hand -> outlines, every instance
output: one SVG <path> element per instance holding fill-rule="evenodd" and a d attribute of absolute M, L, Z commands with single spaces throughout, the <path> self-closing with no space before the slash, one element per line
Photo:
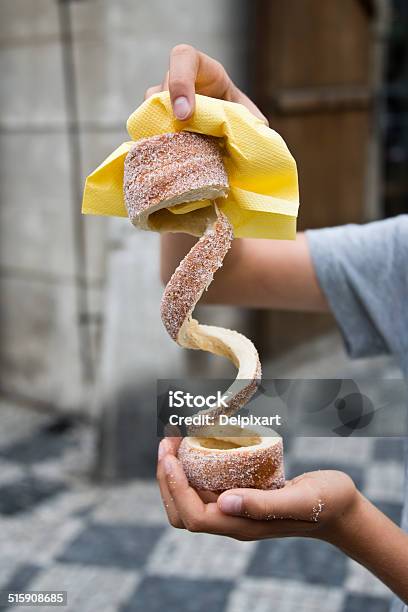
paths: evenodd
<path fill-rule="evenodd" d="M 237 489 L 226 491 L 219 495 L 209 492 L 198 492 L 190 487 L 181 465 L 176 455 L 181 438 L 166 438 L 160 443 L 157 476 L 164 505 L 171 525 L 194 532 L 203 532 L 227 536 L 240 540 L 255 540 L 271 538 L 299 536 L 312 537 L 331 541 L 358 509 L 359 495 L 352 480 L 344 473 L 336 471 L 321 471 L 308 473 L 287 482 L 283 489 L 271 491 L 247 489 Z"/>
<path fill-rule="evenodd" d="M 203 95 L 243 104 L 257 117 L 268 124 L 267 120 L 256 106 L 233 82 L 228 75 L 224 67 L 217 61 L 189 45 L 179 44 L 172 49 L 170 56 L 170 66 L 162 84 L 148 88 L 145 93 L 145 99 L 160 91 L 169 90 L 173 111 L 178 120 L 187 120 L 192 116 L 195 106 L 195 92 Z"/>

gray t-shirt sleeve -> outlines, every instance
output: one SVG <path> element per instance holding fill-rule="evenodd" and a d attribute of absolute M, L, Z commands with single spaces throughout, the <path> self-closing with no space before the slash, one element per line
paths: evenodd
<path fill-rule="evenodd" d="M 369 356 L 384 353 L 392 353 L 397 357 L 404 373 L 408 379 L 408 214 L 387 220 L 361 225 L 350 225 L 306 232 L 313 262 L 318 280 L 342 332 L 348 353 L 353 357 Z M 392 606 L 392 612 L 408 612 L 408 607 L 395 597 Z M 406 491 L 402 527 L 408 532 L 408 491 Z M 408 440 L 406 440 L 406 484 L 408 477 Z"/>
<path fill-rule="evenodd" d="M 308 230 L 306 234 L 318 280 L 342 332 L 348 354 L 353 357 L 371 356 L 386 353 L 392 353 L 398 358 L 406 375 L 408 371 L 408 215 L 402 215 L 394 218 L 361 225 L 349 225 L 318 230 Z"/>

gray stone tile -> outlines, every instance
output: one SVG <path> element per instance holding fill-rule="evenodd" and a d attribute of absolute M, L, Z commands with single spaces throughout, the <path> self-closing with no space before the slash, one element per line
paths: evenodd
<path fill-rule="evenodd" d="M 0 459 L 0 486 L 4 486 L 6 484 L 13 483 L 17 480 L 24 478 L 27 470 L 25 466 L 22 466 L 6 460 Z"/>
<path fill-rule="evenodd" d="M 49 382 L 51 361 L 52 327 L 55 322 L 56 314 L 55 296 L 50 288 L 36 283 L 14 278 L 1 278 L 0 283 L 2 298 L 2 341 L 0 350 L 2 367 L 1 375 L 3 387 L 7 390 L 19 389 L 21 393 L 27 392 L 27 396 L 48 399 L 50 392 Z M 31 342 L 26 342 L 29 337 Z"/>
<path fill-rule="evenodd" d="M 102 126 L 111 125 L 120 126 L 125 125 L 127 117 L 142 103 L 144 90 L 148 87 L 151 77 L 151 72 L 145 69 L 148 50 L 142 47 L 133 36 L 113 37 L 106 38 L 99 36 L 82 38 L 75 41 L 74 52 L 75 66 L 78 82 L 78 101 L 80 122 L 88 122 Z M 132 57 L 137 59 L 131 61 Z"/>
<path fill-rule="evenodd" d="M 125 250 L 119 249 L 110 256 L 106 302 L 107 331 L 105 335 L 104 354 L 102 358 L 102 375 L 107 381 L 110 377 L 110 389 L 122 388 L 127 392 L 129 387 L 133 391 L 135 378 L 153 385 L 155 399 L 155 381 L 162 376 L 178 372 L 177 366 L 182 360 L 180 349 L 170 341 L 161 322 L 159 305 L 163 290 L 160 280 L 157 252 L 158 246 L 158 237 L 152 233 L 137 231 L 131 227 L 126 219 L 120 219 L 120 223 L 130 228 L 130 238 Z M 149 347 L 149 352 L 142 350 L 129 352 L 125 346 Z M 154 355 L 154 362 L 148 358 L 148 355 Z M 135 316 L 135 304 L 137 304 L 137 316 Z"/>
<path fill-rule="evenodd" d="M 132 387 L 125 388 L 118 394 L 116 408 L 117 408 L 115 429 L 105 429 L 106 438 L 110 437 L 114 439 L 115 449 L 115 454 L 113 458 L 115 472 L 117 476 L 127 479 L 131 478 L 150 479 L 155 477 L 157 458 L 157 451 L 158 441 L 156 433 L 156 415 L 151 409 L 155 404 L 156 400 L 154 384 L 147 384 L 147 379 L 144 385 L 140 384 L 137 389 Z M 132 437 L 128 435 L 131 430 L 133 432 Z M 149 410 L 144 409 L 148 406 Z"/>
<path fill-rule="evenodd" d="M 402 504 L 404 493 L 404 472 L 403 465 L 395 461 L 373 461 L 366 467 L 365 486 L 363 492 L 368 497 L 373 500 Z"/>
<path fill-rule="evenodd" d="M 0 58 L 0 69 L 2 76 L 2 86 L 0 92 L 0 124 L 8 128 L 29 126 L 42 127 L 51 126 L 60 128 L 64 126 L 66 118 L 63 90 L 62 56 L 59 42 L 55 40 L 46 44 L 27 44 L 6 46 L 1 49 Z"/>
<path fill-rule="evenodd" d="M 388 501 L 384 501 L 380 500 L 378 501 L 374 499 L 373 502 L 379 510 L 385 514 L 389 518 L 398 525 L 402 524 L 401 523 L 402 511 L 402 503 L 393 503 Z"/>
<path fill-rule="evenodd" d="M 3 590 L 5 586 L 9 583 L 18 570 L 20 568 L 30 564 L 29 560 L 25 561 L 21 561 L 15 554 L 9 554 L 9 552 L 2 549 L 2 553 L 0 557 L 0 590 Z"/>
<path fill-rule="evenodd" d="M 181 578 L 220 579 L 235 579 L 243 575 L 254 550 L 258 544 L 254 542 L 242 542 L 217 536 L 205 534 L 195 534 L 185 531 L 170 529 L 160 539 L 150 557 L 146 571 L 150 574 L 165 576 L 177 576 Z"/>
<path fill-rule="evenodd" d="M 351 593 L 363 595 L 375 596 L 381 598 L 391 598 L 392 592 L 377 578 L 374 575 L 361 565 L 353 560 L 348 559 L 347 564 L 347 575 L 343 587 L 347 593 Z"/>
<path fill-rule="evenodd" d="M 120 5 L 111 3 L 107 0 L 100 0 L 99 4 L 100 10 L 98 14 L 89 3 L 76 3 L 73 7 L 73 19 L 76 36 L 81 37 L 86 34 L 91 35 L 100 31 L 105 34 L 122 35 L 126 33 L 144 37 L 148 31 L 159 32 L 164 48 L 172 31 L 176 33 L 177 41 L 187 41 L 182 37 L 191 36 L 192 31 L 201 40 L 206 36 L 222 36 L 227 37 L 229 33 L 239 34 L 243 25 L 238 18 L 238 11 L 234 10 L 236 6 L 236 0 L 207 0 L 204 6 L 198 5 L 192 10 L 186 10 L 186 0 L 175 0 L 170 4 L 163 4 L 158 0 L 154 0 L 148 4 L 135 3 L 131 0 L 121 0 Z M 235 41 L 230 39 L 230 44 L 238 46 Z"/>
<path fill-rule="evenodd" d="M 241 25 L 231 18 L 230 9 L 233 0 L 225 0 L 221 3 L 211 0 L 202 10 L 198 4 L 194 11 L 185 10 L 185 1 L 177 0 L 184 8 L 179 10 L 170 5 L 155 0 L 147 5 L 126 1 L 127 10 L 108 2 L 103 2 L 98 13 L 84 3 L 73 5 L 73 18 L 75 37 L 75 58 L 79 84 L 79 106 L 81 120 L 96 121 L 101 124 L 120 123 L 142 102 L 145 88 L 162 81 L 170 48 L 181 41 L 190 42 L 223 62 L 235 77 L 242 72 L 237 55 L 242 46 L 239 34 Z M 155 38 L 148 34 L 153 30 L 159 34 Z M 228 15 L 228 19 L 223 19 L 222 15 Z"/>
<path fill-rule="evenodd" d="M 51 561 L 83 528 L 83 523 L 80 519 L 60 514 L 49 512 L 50 504 L 44 503 L 33 506 L 31 511 L 2 517 L 1 521 L 2 525 L 0 532 L 0 546 L 2 553 L 1 560 L 6 559 L 7 564 L 16 567 L 22 564 L 31 563 L 35 558 L 35 563 L 40 566 L 48 565 Z M 4 573 L 1 561 L 0 567 Z M 49 500 L 55 499 L 51 497 Z"/>
<path fill-rule="evenodd" d="M 0 289 L 2 296 L 2 340 L 0 352 L 1 367 L 1 384 L 5 391 L 28 397 L 34 400 L 40 400 L 60 408 L 70 410 L 77 408 L 83 401 L 83 390 L 80 371 L 79 340 L 76 313 L 75 289 L 71 284 L 58 286 L 15 277 L 0 278 Z"/>
<path fill-rule="evenodd" d="M 143 566 L 164 529 L 156 526 L 142 527 L 119 525 L 121 526 L 111 525 L 89 524 L 71 543 L 61 555 L 58 560 L 67 563 L 74 563 L 93 566 L 99 566 L 114 567 L 126 569 L 136 569 Z"/>
<path fill-rule="evenodd" d="M 149 481 L 137 480 L 124 485 L 113 486 L 104 492 L 103 497 L 92 515 L 92 522 L 117 524 L 156 525 L 161 525 L 168 526 L 168 521 L 163 506 L 158 485 L 155 481 Z"/>
<path fill-rule="evenodd" d="M 10 461 L 17 463 L 29 465 L 40 462 L 61 457 L 67 449 L 73 446 L 78 447 L 77 441 L 73 435 L 56 435 L 45 429 L 41 429 L 30 437 L 0 448 L 0 456 Z"/>
<path fill-rule="evenodd" d="M 284 540 L 267 540 L 259 542 L 247 571 L 247 575 L 263 577 L 271 576 L 277 578 L 296 580 L 309 584 L 314 584 L 330 586 L 341 586 L 345 579 L 347 568 L 347 560 L 345 556 L 333 547 L 323 542 L 305 539 L 288 539 Z"/>
<path fill-rule="evenodd" d="M 81 150 L 82 176 L 82 181 L 85 182 L 86 176 L 98 167 L 105 158 L 106 158 L 123 142 L 131 140 L 126 130 L 126 122 L 127 116 L 124 116 L 117 126 L 110 129 L 97 128 L 90 130 L 82 130 L 79 135 Z"/>
<path fill-rule="evenodd" d="M 389 612 L 390 601 L 388 599 L 384 599 L 373 597 L 366 595 L 359 595 L 351 594 L 346 597 L 343 612 Z"/>
<path fill-rule="evenodd" d="M 162 612 L 164 606 L 167 612 L 201 612 L 206 609 L 212 612 L 224 612 L 229 594 L 233 586 L 232 582 L 216 580 L 184 580 L 180 578 L 162 578 L 149 576 L 144 578 L 133 595 L 119 612 Z"/>
<path fill-rule="evenodd" d="M 77 423 L 74 429 L 63 437 L 61 441 L 62 451 L 59 455 L 55 452 L 55 456 L 47 457 L 45 455 L 43 460 L 32 465 L 32 472 L 40 478 L 51 479 L 56 479 L 62 475 L 66 481 L 75 486 L 75 491 L 82 494 L 87 487 L 89 475 L 94 471 L 96 444 L 96 433 L 93 426 Z M 88 491 L 96 494 L 100 489 L 96 485 Z"/>
<path fill-rule="evenodd" d="M 134 590 L 140 578 L 137 572 L 127 572 L 114 568 L 92 567 L 86 567 L 82 565 L 58 564 L 44 570 L 30 585 L 31 590 L 66 590 L 68 595 L 68 606 L 63 608 L 64 612 L 94 612 L 100 610 L 104 612 L 117 612 L 122 602 L 126 601 Z M 55 612 L 56 607 L 41 607 L 41 612 Z M 27 612 L 27 608 L 21 608 L 21 612 Z"/>
<path fill-rule="evenodd" d="M 83 215 L 83 229 L 85 237 L 85 255 L 84 270 L 88 281 L 93 287 L 92 301 L 89 299 L 89 309 L 91 315 L 101 312 L 104 304 L 104 293 L 103 293 L 108 253 L 108 234 L 109 220 L 105 217 L 100 217 Z"/>
<path fill-rule="evenodd" d="M 90 486 L 89 483 L 71 482 L 67 481 L 67 490 L 55 498 L 48 501 L 47 504 L 38 509 L 37 516 L 45 521 L 52 521 L 56 516 L 61 524 L 65 520 L 69 521 L 72 517 L 73 520 L 87 517 L 90 512 L 98 502 L 101 496 L 100 488 L 94 486 Z"/>
<path fill-rule="evenodd" d="M 108 276 L 109 280 L 106 295 L 106 324 L 101 353 L 100 372 L 98 391 L 98 404 L 103 415 L 101 419 L 101 446 L 104 458 L 99 467 L 99 473 L 107 477 L 120 476 L 124 478 L 154 478 L 157 450 L 156 421 L 155 407 L 157 399 L 156 382 L 158 378 L 181 376 L 184 370 L 183 351 L 169 339 L 160 320 L 160 311 L 158 307 L 162 293 L 159 276 L 157 253 L 157 236 L 134 231 L 129 248 L 116 250 L 111 254 Z M 137 316 L 135 316 L 135 304 L 137 304 Z"/>
<path fill-rule="evenodd" d="M 65 134 L 49 134 L 45 133 L 32 135 L 28 147 L 26 134 L 6 133 L 1 137 L 0 194 L 3 202 L 0 212 L 1 229 L 0 257 L 3 268 L 10 268 L 15 275 L 26 273 L 26 277 L 51 282 L 64 279 L 72 279 L 75 272 L 75 262 L 72 203 L 68 169 L 69 163 L 67 140 Z M 24 167 L 24 180 L 21 180 L 21 171 Z M 80 202 L 78 202 L 78 217 L 80 214 Z"/>
<path fill-rule="evenodd" d="M 2 0 L 1 5 L 0 38 L 3 45 L 9 43 L 26 43 L 27 39 L 37 41 L 46 38 L 57 37 L 59 33 L 57 7 L 56 3 L 52 0 L 37 0 L 33 3 L 22 0 Z"/>
<path fill-rule="evenodd" d="M 101 278 L 97 276 L 100 272 L 103 273 L 103 261 L 100 265 L 96 265 L 94 269 L 87 265 L 87 277 L 89 283 L 87 293 L 87 307 L 88 311 L 87 320 L 88 329 L 90 337 L 90 344 L 93 363 L 97 365 L 99 361 L 104 328 L 104 323 L 105 289 L 104 282 Z M 98 409 L 94 402 L 90 410 L 95 413 Z M 92 243 L 95 237 L 94 234 L 92 240 L 89 241 L 88 245 Z M 91 397 L 95 398 L 91 390 Z"/>
<path fill-rule="evenodd" d="M 231 593 L 227 607 L 225 612 L 269 612 L 273 610 L 277 612 L 330 612 L 342 612 L 343 600 L 343 592 L 341 588 L 333 588 L 317 585 L 304 583 L 288 579 L 264 578 L 245 578 L 239 581 L 236 587 Z"/>
<path fill-rule="evenodd" d="M 86 274 L 90 282 L 100 284 L 105 280 L 108 251 L 110 244 L 109 232 L 112 218 L 92 215 L 84 215 L 83 219 L 86 249 Z M 80 134 L 81 158 L 82 166 L 81 170 L 83 184 L 88 175 L 115 149 L 123 142 L 130 139 L 125 128 L 126 116 L 122 120 L 123 128 L 104 131 L 94 130 L 83 130 Z M 97 311 L 101 311 L 101 300 L 105 296 L 99 295 Z M 128 224 L 127 219 L 122 219 L 121 228 Z M 92 312 L 95 312 L 95 301 L 93 300 Z"/>
<path fill-rule="evenodd" d="M 62 482 L 48 482 L 29 477 L 13 482 L 0 487 L 0 515 L 10 516 L 25 512 L 32 511 L 34 507 L 63 492 L 66 488 Z"/>
<path fill-rule="evenodd" d="M 30 584 L 33 579 L 39 574 L 42 568 L 39 566 L 32 563 L 28 563 L 23 565 L 18 566 L 13 574 L 10 578 L 8 582 L 2 587 L 2 591 L 7 591 L 12 592 L 30 590 Z"/>
<path fill-rule="evenodd" d="M 4 446 L 28 437 L 37 431 L 41 427 L 49 423 L 52 419 L 51 415 L 38 412 L 24 406 L 15 404 L 9 400 L 2 398 L 0 402 L 0 449 Z"/>

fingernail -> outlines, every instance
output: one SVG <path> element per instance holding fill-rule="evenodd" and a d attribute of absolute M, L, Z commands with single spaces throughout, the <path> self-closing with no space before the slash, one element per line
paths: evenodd
<path fill-rule="evenodd" d="M 185 96 L 181 96 L 176 98 L 173 104 L 173 109 L 176 117 L 181 120 L 185 119 L 189 114 L 191 110 L 190 104 L 188 100 Z"/>
<path fill-rule="evenodd" d="M 162 440 L 159 445 L 158 452 L 158 459 L 159 461 L 165 456 L 168 451 L 168 449 L 167 442 L 164 440 Z"/>
<path fill-rule="evenodd" d="M 221 510 L 227 514 L 239 515 L 242 511 L 243 499 L 241 496 L 235 495 L 229 495 L 225 496 L 222 496 L 219 501 Z"/>
<path fill-rule="evenodd" d="M 164 466 L 164 470 L 167 475 L 171 475 L 173 472 L 173 462 L 171 456 L 167 455 L 165 455 L 163 462 Z"/>

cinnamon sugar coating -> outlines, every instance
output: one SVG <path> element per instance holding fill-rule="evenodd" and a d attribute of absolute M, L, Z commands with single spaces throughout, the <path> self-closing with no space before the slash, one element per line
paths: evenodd
<path fill-rule="evenodd" d="M 228 180 L 217 139 L 212 137 L 183 131 L 175 133 L 168 133 L 137 141 L 133 144 L 125 160 L 124 175 L 124 193 L 126 203 L 131 220 L 136 219 L 142 213 L 159 203 L 191 191 L 209 187 L 228 188 Z"/>
<path fill-rule="evenodd" d="M 191 314 L 196 304 L 213 279 L 214 274 L 222 265 L 223 260 L 231 246 L 233 238 L 232 228 L 225 214 L 219 213 L 218 217 L 214 223 L 191 249 L 184 258 L 173 274 L 164 291 L 161 302 L 161 315 L 164 326 L 172 339 L 176 341 L 181 327 L 184 322 Z"/>
<path fill-rule="evenodd" d="M 222 451 L 205 448 L 197 448 L 189 444 L 190 437 L 186 437 L 182 441 L 179 448 L 178 455 L 190 484 L 197 489 L 220 492 L 232 488 L 276 489 L 284 487 L 285 481 L 283 469 L 283 448 L 281 439 L 271 446 L 253 446 L 239 450 L 231 449 Z"/>
<path fill-rule="evenodd" d="M 189 132 L 170 133 L 135 142 L 126 157 L 124 171 L 124 195 L 130 218 L 135 225 L 148 230 L 150 226 L 145 221 L 150 214 L 162 208 L 194 199 L 201 199 L 199 190 L 209 188 L 207 193 L 217 193 L 216 198 L 226 194 L 228 180 L 217 139 Z M 221 266 L 233 240 L 233 230 L 228 218 L 215 206 L 213 212 L 209 208 L 207 229 L 179 265 L 166 287 L 161 302 L 161 315 L 164 326 L 172 339 L 188 348 L 198 348 L 215 352 L 212 345 L 203 344 L 209 337 L 205 332 L 205 328 L 191 318 L 195 305 L 212 281 L 215 273 Z M 186 437 L 181 443 L 178 454 L 190 482 L 195 488 L 219 491 L 234 487 L 250 487 L 267 489 L 284 487 L 282 439 L 268 444 L 263 437 L 260 444 L 243 448 L 219 450 L 190 445 L 190 438 Z M 261 376 L 261 367 L 256 349 L 246 338 L 241 355 L 249 356 L 245 379 L 241 374 L 242 385 L 235 387 L 229 399 L 227 408 L 213 408 L 210 412 L 214 417 L 221 413 L 231 415 L 246 404 L 255 392 Z M 230 340 L 232 348 L 236 347 L 239 334 L 218 328 L 218 341 Z M 227 348 L 223 353 L 230 358 L 234 351 Z M 238 362 L 239 349 L 235 348 L 235 357 Z"/>

